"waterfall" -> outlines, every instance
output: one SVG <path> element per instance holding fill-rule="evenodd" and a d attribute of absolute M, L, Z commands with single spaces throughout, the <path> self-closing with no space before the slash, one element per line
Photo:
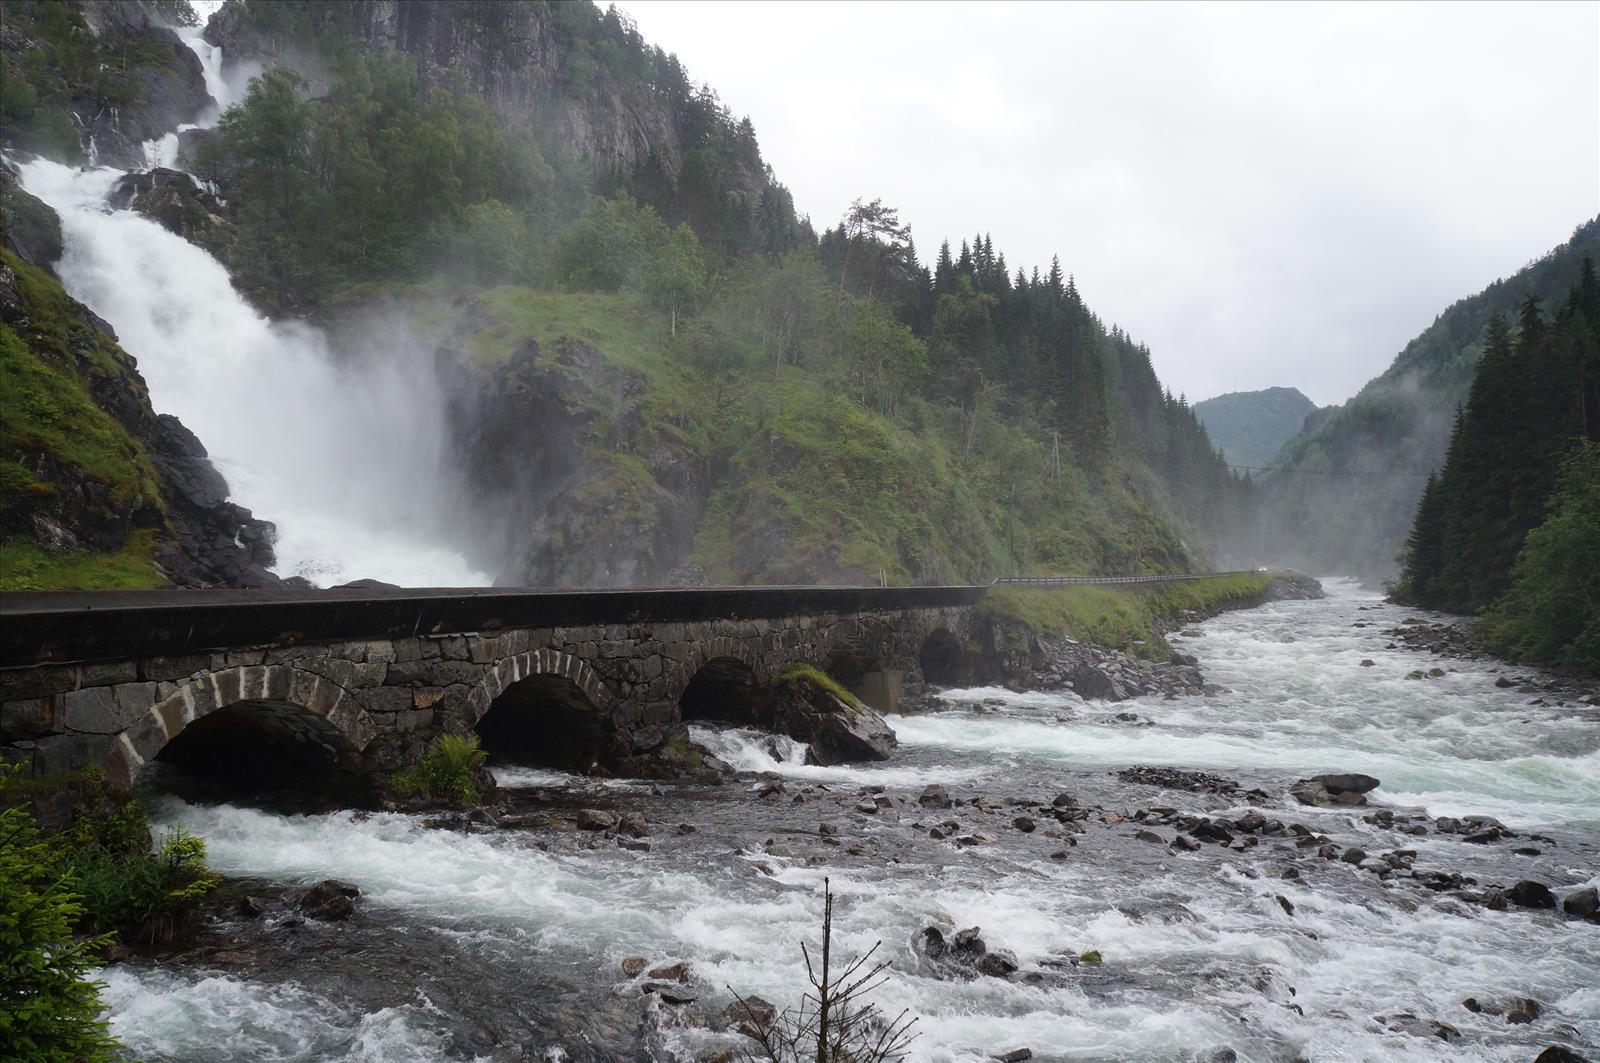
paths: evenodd
<path fill-rule="evenodd" d="M 231 499 L 277 525 L 277 572 L 325 586 L 367 577 L 410 586 L 478 586 L 492 582 L 453 545 L 461 507 L 447 459 L 445 416 L 430 351 L 418 345 L 390 345 L 380 355 L 335 351 L 321 331 L 298 322 L 269 320 L 251 308 L 233 287 L 225 268 L 208 253 L 132 211 L 108 209 L 105 197 L 124 172 L 106 167 L 76 169 L 39 158 L 18 167 L 23 187 L 55 209 L 61 218 L 65 254 L 57 268 L 66 290 L 113 326 L 124 348 L 137 358 L 156 411 L 176 415 L 200 438 L 232 489 Z M 211 126 L 234 97 L 222 75 L 221 50 L 203 41 L 197 27 L 179 33 L 201 62 L 215 104 L 190 128 Z M 144 146 L 152 165 L 176 163 L 177 131 Z"/>

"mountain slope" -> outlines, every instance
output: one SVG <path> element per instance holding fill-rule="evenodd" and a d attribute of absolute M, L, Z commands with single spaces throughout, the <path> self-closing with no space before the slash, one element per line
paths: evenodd
<path fill-rule="evenodd" d="M 1452 305 L 1404 348 L 1384 373 L 1367 384 L 1356 396 L 1285 446 L 1279 462 L 1283 470 L 1263 478 L 1258 553 L 1320 572 L 1348 573 L 1372 580 L 1390 579 L 1428 475 L 1441 465 L 1457 405 L 1464 402 L 1483 349 L 1484 329 L 1496 314 L 1513 314 L 1528 295 L 1540 297 L 1545 312 L 1553 311 L 1577 280 L 1585 253 L 1600 256 L 1600 220 L 1583 222 L 1567 242 L 1521 270 Z"/>
<path fill-rule="evenodd" d="M 1257 391 L 1229 393 L 1196 403 L 1192 408 L 1212 439 L 1231 464 L 1260 468 L 1270 464 L 1286 442 L 1300 433 L 1308 416 L 1318 410 L 1313 402 L 1294 388 L 1275 387 Z"/>
<path fill-rule="evenodd" d="M 860 202 L 821 236 L 800 220 L 763 161 L 753 133 L 617 15 L 583 3 L 312 2 L 230 3 L 205 31 L 223 46 L 223 74 L 261 70 L 214 129 L 185 131 L 179 158 L 206 182 L 166 170 L 122 179 L 111 202 L 143 213 L 214 256 L 254 306 L 309 319 L 333 337 L 320 359 L 353 364 L 419 343 L 425 381 L 361 435 L 377 463 L 362 484 L 406 483 L 406 503 L 447 525 L 448 546 L 506 585 L 612 586 L 693 582 L 950 582 L 1017 573 L 1178 571 L 1204 565 L 1210 539 L 1235 516 L 1245 497 L 1187 404 L 1161 387 L 1146 347 L 1097 318 L 1060 264 L 1013 275 L 986 235 L 924 266 L 892 206 Z M 451 497 L 430 497 L 403 457 L 417 426 L 443 425 L 440 467 Z M 146 366 L 188 364 L 194 330 L 144 332 Z M 252 468 L 281 468 L 270 439 L 217 439 L 218 455 Z M 161 363 L 162 336 L 182 333 L 184 357 Z M 299 366 L 262 348 L 251 365 Z M 318 425 L 346 421 L 333 406 Z"/>

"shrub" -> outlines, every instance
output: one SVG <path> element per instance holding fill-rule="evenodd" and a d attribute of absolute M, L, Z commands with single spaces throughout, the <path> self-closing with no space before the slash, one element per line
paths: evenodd
<path fill-rule="evenodd" d="M 74 940 L 73 929 L 83 911 L 73 890 L 72 877 L 58 866 L 52 844 L 43 838 L 26 805 L 0 808 L 0 1043 L 7 1045 L 8 1058 L 51 1063 L 110 1060 L 115 1043 L 108 1037 L 99 997 L 101 984 L 89 978 L 100 950 L 109 937 Z M 17 768 L 0 770 L 0 781 L 8 781 Z"/>
<path fill-rule="evenodd" d="M 445 734 L 436 739 L 417 764 L 393 775 L 391 786 L 402 795 L 418 797 L 426 801 L 441 801 L 462 806 L 478 804 L 482 797 L 477 782 L 479 770 L 486 756 L 476 735 L 462 736 Z"/>

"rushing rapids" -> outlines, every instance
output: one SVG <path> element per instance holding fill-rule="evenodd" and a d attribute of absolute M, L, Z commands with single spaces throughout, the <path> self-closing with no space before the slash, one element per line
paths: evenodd
<path fill-rule="evenodd" d="M 204 836 L 213 865 L 232 879 L 194 949 L 178 958 L 127 961 L 105 969 L 113 1028 L 139 1058 L 169 1060 L 480 1059 L 701 1059 L 734 1042 L 708 1026 L 737 991 L 794 1003 L 804 985 L 798 942 L 816 939 L 823 877 L 837 892 L 836 947 L 858 953 L 881 939 L 894 968 L 878 1002 L 919 1015 L 916 1060 L 973 1060 L 1027 1046 L 1037 1059 L 1263 1060 L 1530 1060 L 1550 1043 L 1592 1054 L 1600 1042 L 1600 928 L 1551 910 L 1481 906 L 1481 888 L 1537 879 L 1561 897 L 1600 882 L 1600 709 L 1553 705 L 1496 683 L 1508 670 L 1489 662 L 1442 661 L 1393 643 L 1382 631 L 1414 614 L 1336 582 L 1330 600 L 1281 602 L 1212 620 L 1187 641 L 1225 695 L 1109 704 L 991 689 L 947 692 L 941 712 L 895 720 L 903 744 L 889 763 L 864 768 L 808 767 L 795 743 L 745 731 L 696 731 L 742 774 L 725 787 L 594 781 L 531 767 L 502 766 L 498 824 L 395 813 L 296 813 L 156 796 L 158 819 Z M 1472 878 L 1448 890 L 1322 856 L 1290 831 L 1246 847 L 1176 845 L 1177 821 L 1190 813 L 1232 822 L 1251 813 L 1305 827 L 1343 853 L 1414 851 L 1413 868 Z M 1008 978 L 961 976 L 925 957 L 916 944 L 924 927 L 980 927 L 990 949 L 1013 951 L 1021 968 Z M 1286 793 L 1292 781 L 1320 771 L 1368 772 L 1383 781 L 1364 807 L 1304 807 Z M 336 924 L 298 914 L 282 897 L 330 876 L 360 887 L 354 917 Z M 628 956 L 689 963 L 688 1005 L 663 1004 L 620 968 Z M 576 828 L 580 810 L 641 813 L 651 832 L 642 840 Z M 1441 831 L 1437 816 L 1495 815 L 1509 833 L 1486 844 Z M 1543 1006 L 1533 1022 L 1509 1023 L 1493 1003 L 1527 997 Z M 1049 816 L 1060 793 L 1071 794 L 1083 830 Z M 952 807 L 927 807 L 918 798 L 933 783 L 948 788 Z M 1404 678 L 1438 664 L 1442 678 Z M 257 897 L 242 916 L 231 899 Z"/>

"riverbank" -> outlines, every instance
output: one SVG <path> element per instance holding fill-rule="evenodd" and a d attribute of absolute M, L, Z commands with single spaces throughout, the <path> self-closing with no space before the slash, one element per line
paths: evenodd
<path fill-rule="evenodd" d="M 976 608 L 981 644 L 975 649 L 977 681 L 1002 685 L 1014 690 L 1071 690 L 1084 697 L 1120 701 L 1143 695 L 1184 696 L 1209 692 L 1197 658 L 1174 647 L 1168 635 L 1228 611 L 1253 608 L 1271 600 L 1319 599 L 1324 593 L 1316 579 L 1294 572 L 1233 573 L 1165 583 L 1100 586 L 1075 585 L 1055 587 L 1005 586 L 994 588 Z M 925 698 L 912 707 L 932 704 Z"/>

